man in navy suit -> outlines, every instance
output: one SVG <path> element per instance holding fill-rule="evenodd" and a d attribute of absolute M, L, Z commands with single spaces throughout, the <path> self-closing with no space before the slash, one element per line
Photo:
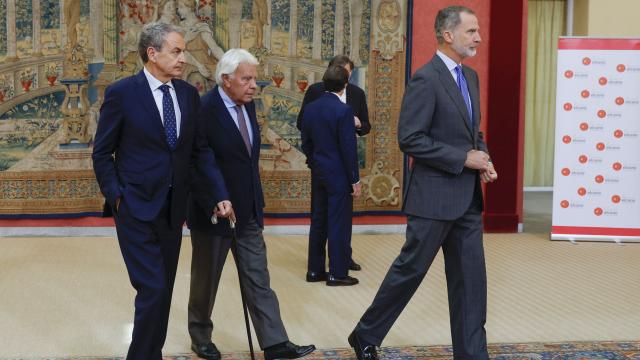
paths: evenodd
<path fill-rule="evenodd" d="M 435 30 L 438 41 L 438 51 L 429 63 L 417 70 L 409 83 L 404 96 L 398 127 L 398 139 L 401 150 L 413 158 L 413 166 L 407 179 L 403 208 L 408 217 L 405 243 L 382 283 L 371 305 L 363 315 L 348 339 L 359 360 L 377 360 L 376 350 L 422 281 L 440 248 L 444 255 L 454 359 L 488 359 L 485 328 L 486 314 L 486 275 L 483 245 L 482 208 L 482 193 L 480 181 L 489 182 L 496 180 L 497 176 L 480 131 L 480 106 L 478 77 L 475 71 L 461 64 L 464 58 L 474 56 L 481 41 L 477 19 L 472 10 L 461 6 L 452 6 L 438 11 L 435 22 Z"/>
<path fill-rule="evenodd" d="M 353 110 L 354 118 L 355 131 L 358 136 L 362 136 L 367 135 L 370 131 L 371 127 L 368 116 L 368 109 L 365 92 L 361 88 L 354 84 L 348 83 L 346 88 L 339 97 L 340 100 L 350 106 Z M 326 92 L 324 82 L 318 82 L 310 86 L 305 93 L 300 111 L 297 118 L 297 128 L 302 131 L 302 121 L 305 111 L 307 105 L 321 97 Z M 324 262 L 326 257 L 325 249 L 326 245 L 326 233 L 315 233 L 312 237 L 320 239 L 324 236 L 323 240 L 310 244 L 309 253 L 309 258 L 317 258 L 317 262 Z M 354 63 L 345 55 L 336 55 L 329 63 L 328 68 L 334 66 L 339 66 L 347 69 L 349 79 L 354 68 Z M 322 281 L 326 280 L 326 272 L 308 272 L 306 277 L 307 281 L 312 282 Z M 353 260 L 350 239 L 349 240 L 348 252 L 349 254 L 349 269 L 356 271 L 361 270 L 361 266 Z M 314 216 L 312 207 L 312 217 Z"/>
<path fill-rule="evenodd" d="M 348 81 L 348 71 L 340 66 L 331 66 L 326 71 L 323 77 L 325 92 L 320 98 L 307 105 L 302 121 L 302 148 L 307 158 L 307 163 L 311 170 L 312 188 L 312 214 L 309 239 L 309 252 L 307 281 L 320 281 L 320 276 L 310 280 L 311 274 L 321 274 L 328 286 L 346 286 L 358 284 L 358 280 L 348 275 L 350 264 L 350 245 L 352 218 L 352 196 L 359 196 L 361 189 L 359 178 L 353 109 L 340 100 Z M 325 239 L 328 239 L 329 265 L 329 273 L 325 274 L 325 264 L 324 249 Z"/>
<path fill-rule="evenodd" d="M 144 26 L 140 34 L 139 52 L 145 68 L 136 75 L 120 80 L 107 88 L 98 123 L 93 153 L 93 165 L 98 183 L 114 216 L 119 244 L 132 285 L 136 290 L 134 327 L 127 359 L 162 359 L 161 351 L 166 337 L 169 312 L 181 241 L 182 229 L 186 214 L 186 201 L 189 182 L 188 175 L 191 165 L 195 164 L 211 192 L 206 209 L 211 215 L 217 207 L 219 216 L 229 216 L 232 211 L 226 190 L 211 150 L 204 145 L 204 139 L 197 139 L 197 111 L 200 103 L 197 90 L 185 82 L 177 79 L 183 71 L 185 42 L 179 28 L 165 23 L 151 23 Z"/>
<path fill-rule="evenodd" d="M 207 144 L 214 152 L 232 201 L 236 219 L 237 251 L 234 255 L 242 277 L 248 307 L 260 346 L 266 360 L 281 358 L 291 359 L 305 356 L 315 349 L 314 345 L 298 346 L 290 342 L 281 319 L 278 300 L 270 285 L 265 243 L 262 235 L 264 202 L 259 172 L 260 134 L 253 97 L 256 91 L 257 59 L 244 49 L 231 49 L 224 54 L 217 65 L 215 77 L 218 86 L 203 96 L 199 117 L 204 125 L 202 130 L 207 140 Z M 228 219 L 213 225 L 207 208 L 211 195 L 207 192 L 197 191 L 190 194 L 188 218 L 193 249 L 188 315 L 188 326 L 194 352 L 201 358 L 217 360 L 221 354 L 211 340 L 213 325 L 211 317 L 222 270 L 231 245 L 231 234 Z"/>

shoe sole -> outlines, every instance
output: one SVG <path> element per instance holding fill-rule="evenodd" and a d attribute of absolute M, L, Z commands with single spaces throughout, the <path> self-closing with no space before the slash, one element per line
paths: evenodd
<path fill-rule="evenodd" d="M 327 281 L 326 284 L 326 286 L 351 286 L 356 285 L 360 282 L 351 283 L 353 284 L 337 283 L 331 283 Z"/>

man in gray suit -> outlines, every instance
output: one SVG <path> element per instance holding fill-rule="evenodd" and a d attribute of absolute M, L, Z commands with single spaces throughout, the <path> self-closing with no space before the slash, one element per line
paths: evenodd
<path fill-rule="evenodd" d="M 404 96 L 399 122 L 398 135 L 401 150 L 414 159 L 407 181 L 403 210 L 408 216 L 406 241 L 399 255 L 391 266 L 373 302 L 363 315 L 348 339 L 359 360 L 377 359 L 376 350 L 424 278 L 440 247 L 444 252 L 454 359 L 488 359 L 484 326 L 486 319 L 486 275 L 482 239 L 482 193 L 480 181 L 489 182 L 496 180 L 497 176 L 479 129 L 480 118 L 478 77 L 475 71 L 460 64 L 464 58 L 474 56 L 481 41 L 477 19 L 472 10 L 461 6 L 454 6 L 439 10 L 435 22 L 435 30 L 438 41 L 438 51 L 431 61 L 417 71 L 409 83 Z"/>

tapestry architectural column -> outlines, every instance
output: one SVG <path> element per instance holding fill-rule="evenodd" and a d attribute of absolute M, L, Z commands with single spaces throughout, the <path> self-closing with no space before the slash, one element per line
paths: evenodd
<path fill-rule="evenodd" d="M 102 10 L 103 8 L 103 36 L 102 40 L 103 46 L 103 55 L 105 64 L 116 64 L 118 60 L 118 56 L 116 47 L 117 41 L 117 0 L 104 0 Z"/>
<path fill-rule="evenodd" d="M 33 20 L 32 18 L 33 30 L 33 51 L 32 56 L 37 57 L 42 56 L 41 47 L 41 20 L 42 16 L 41 11 L 40 0 L 32 0 Z"/>
<path fill-rule="evenodd" d="M 297 12 L 298 14 L 297 0 L 290 0 L 290 25 L 289 30 L 290 28 L 289 35 L 290 39 L 289 44 L 289 56 L 296 56 L 297 50 L 297 21 L 298 17 Z"/>
<path fill-rule="evenodd" d="M 229 48 L 235 48 L 240 47 L 241 25 L 242 11 L 243 1 L 231 1 L 227 3 L 227 9 L 229 29 Z"/>
<path fill-rule="evenodd" d="M 269 50 L 271 50 L 271 20 L 272 6 L 272 2 L 271 0 L 267 0 L 267 14 L 268 18 L 267 25 L 263 31 L 264 31 L 264 43 L 266 44 L 262 44 Z"/>
<path fill-rule="evenodd" d="M 344 19 L 344 4 L 342 0 L 337 0 L 336 3 L 335 12 L 336 12 L 334 28 L 334 54 L 344 54 Z"/>
<path fill-rule="evenodd" d="M 61 45 L 63 50 L 68 41 L 68 37 L 66 23 L 67 19 L 66 18 L 64 8 L 65 10 L 65 4 L 67 0 L 60 0 L 60 21 L 61 41 Z"/>
<path fill-rule="evenodd" d="M 91 34 L 91 47 L 93 51 L 92 63 L 104 63 L 104 44 L 103 39 L 104 35 L 103 20 L 103 0 L 90 0 L 90 12 Z"/>
<path fill-rule="evenodd" d="M 16 7 L 15 0 L 7 0 L 7 55 L 4 61 L 17 61 L 17 53 L 16 30 Z"/>
<path fill-rule="evenodd" d="M 321 54 L 322 30 L 322 0 L 315 0 L 314 9 L 314 23 L 313 34 L 312 59 L 317 60 L 321 60 Z"/>

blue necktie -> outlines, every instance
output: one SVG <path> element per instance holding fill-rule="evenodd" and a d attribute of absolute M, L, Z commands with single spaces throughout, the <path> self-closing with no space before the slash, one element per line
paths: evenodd
<path fill-rule="evenodd" d="M 466 106 L 469 114 L 470 124 L 472 130 L 474 128 L 472 112 L 472 107 L 471 105 L 467 82 L 460 65 L 457 65 L 455 69 L 457 77 L 457 83 L 460 90 Z"/>
<path fill-rule="evenodd" d="M 175 149 L 177 142 L 176 116 L 174 107 L 173 100 L 170 94 L 170 87 L 165 84 L 158 87 L 163 93 L 163 98 L 162 102 L 163 106 L 163 115 L 165 131 L 167 139 L 167 142 L 171 150 Z"/>

